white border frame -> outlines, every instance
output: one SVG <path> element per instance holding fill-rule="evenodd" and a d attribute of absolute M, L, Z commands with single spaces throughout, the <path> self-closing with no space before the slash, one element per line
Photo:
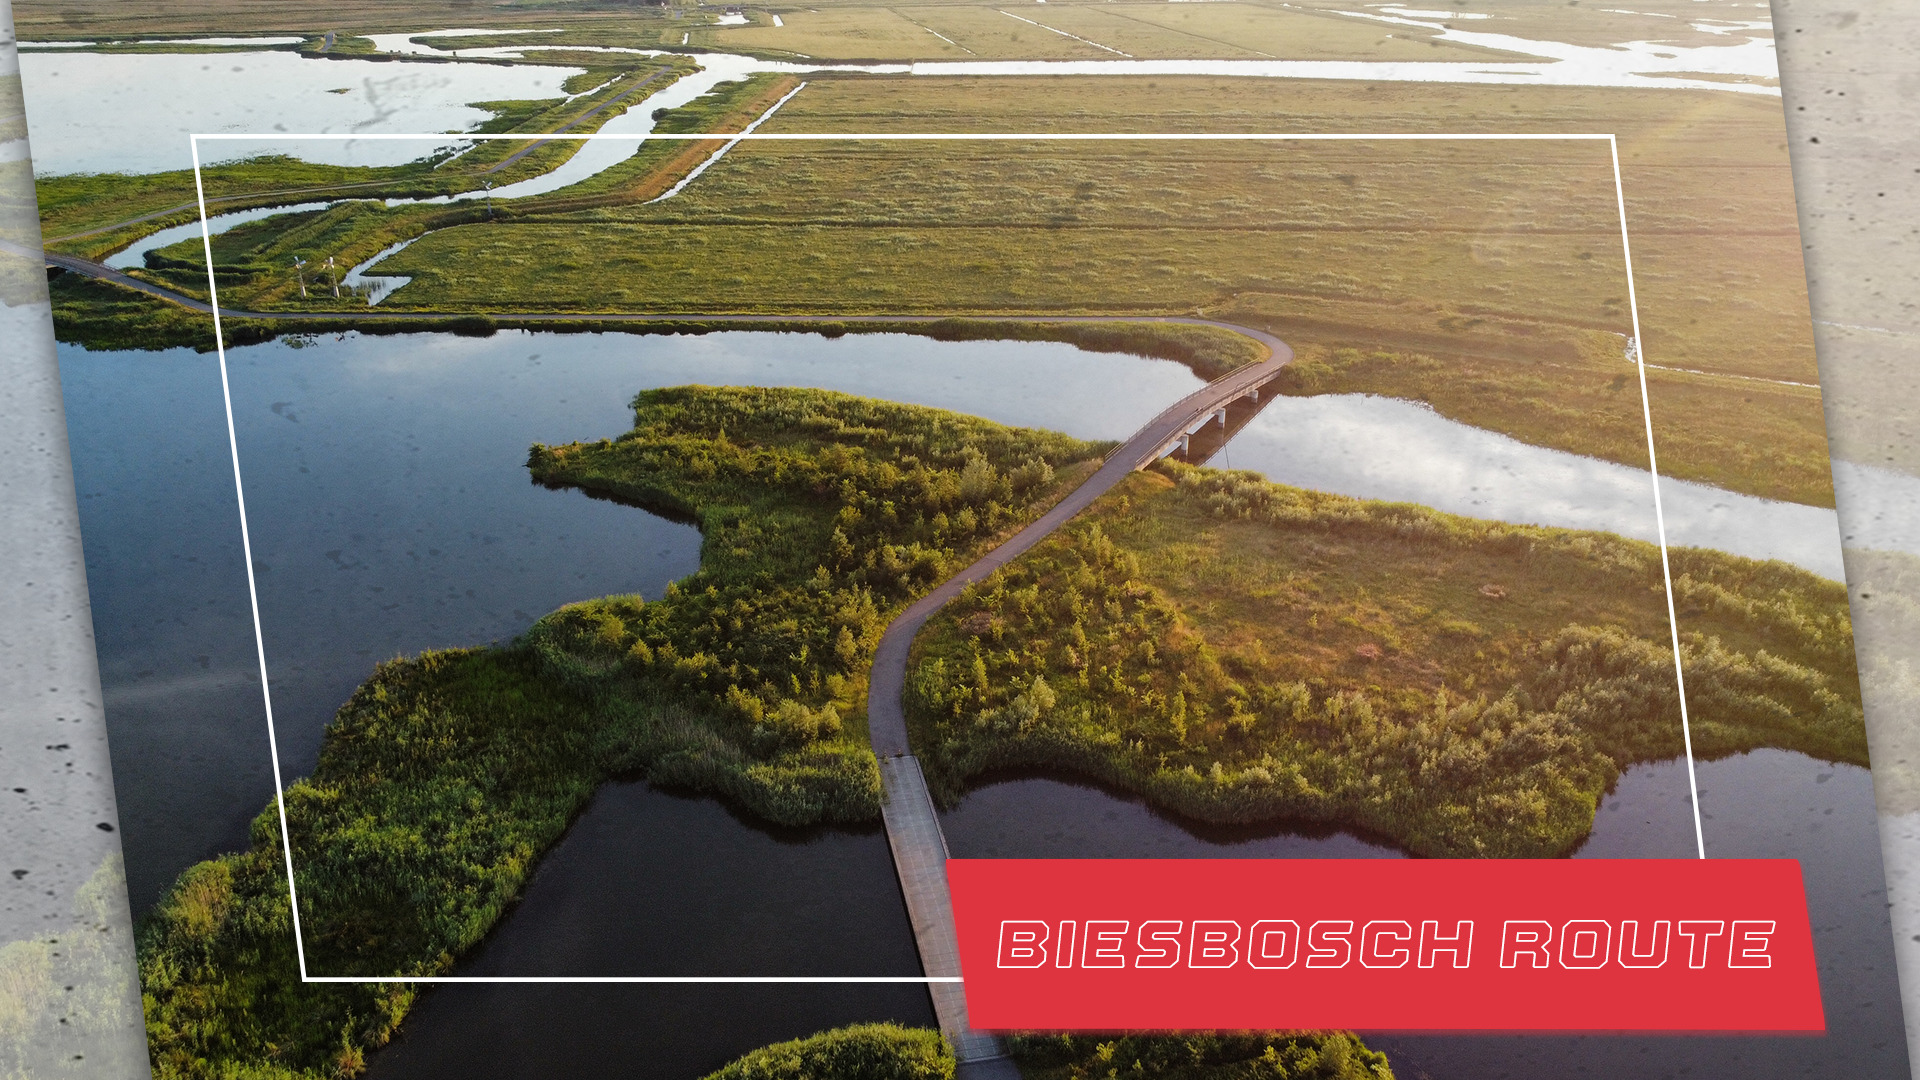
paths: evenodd
<path fill-rule="evenodd" d="M 1697 858 L 1706 859 L 1685 683 L 1656 454 L 1617 138 L 1610 133 L 761 133 L 751 131 L 740 133 L 612 134 L 457 134 L 198 133 L 190 135 L 194 179 L 237 499 L 263 701 L 265 709 L 297 957 L 303 983 L 828 983 L 961 983 L 962 977 L 886 976 L 314 976 L 307 972 L 261 621 L 236 436 L 200 158 L 201 141 L 429 140 L 442 143 L 478 140 L 527 141 L 729 141 L 969 141 L 992 142 L 1041 141 L 1265 142 L 1312 141 L 1606 141 L 1611 157 L 1633 335 L 1631 343 L 1640 386 L 1656 524 L 1687 767 Z"/>

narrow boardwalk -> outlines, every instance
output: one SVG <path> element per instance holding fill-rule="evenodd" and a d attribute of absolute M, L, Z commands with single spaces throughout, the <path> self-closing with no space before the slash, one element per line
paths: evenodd
<path fill-rule="evenodd" d="M 912 642 L 928 619 L 969 584 L 981 580 L 1037 544 L 1134 471 L 1152 463 L 1184 433 L 1235 400 L 1267 384 L 1291 358 L 1291 350 L 1276 337 L 1246 328 L 1230 327 L 1263 343 L 1271 352 L 1265 360 L 1234 371 L 1169 407 L 1113 452 L 1095 474 L 1040 517 L 901 613 L 887 628 L 878 647 L 870 679 L 868 715 L 871 742 L 879 760 L 884 793 L 883 819 L 926 976 L 960 976 L 957 938 L 945 868 L 948 852 L 920 765 L 911 754 L 901 699 Z M 941 1030 L 954 1049 L 966 1080 L 984 1080 L 1014 1074 L 996 1037 L 970 1029 L 961 983 L 931 983 L 930 989 Z"/>

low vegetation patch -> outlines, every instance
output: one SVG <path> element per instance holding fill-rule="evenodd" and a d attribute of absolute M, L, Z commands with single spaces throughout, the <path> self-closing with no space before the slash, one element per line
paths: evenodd
<path fill-rule="evenodd" d="M 948 341 L 1009 340 L 1065 342 L 1090 352 L 1126 353 L 1175 361 L 1208 380 L 1265 357 L 1265 348 L 1244 335 L 1221 327 L 1163 322 L 1032 322 L 983 319 L 934 319 L 909 323 L 850 320 L 808 321 L 770 317 L 764 320 L 740 321 L 664 318 L 607 321 L 584 318 L 514 318 L 482 314 L 387 314 L 367 319 L 363 313 L 337 312 L 268 319 L 222 318 L 228 347 L 259 343 L 287 335 L 353 332 L 376 335 L 446 332 L 485 337 L 502 330 L 559 333 L 699 334 L 750 331 L 806 333 L 835 337 L 851 333 L 913 334 Z M 208 353 L 215 349 L 212 316 L 121 285 L 60 271 L 50 281 L 57 340 L 97 350 L 152 350 L 185 347 Z"/>
<path fill-rule="evenodd" d="M 1368 1049 L 1355 1035 L 1344 1033 L 1262 1032 L 1095 1035 L 1074 1034 L 1014 1036 L 1009 1049 L 1027 1080 L 1104 1080 L 1115 1077 L 1138 1077 L 1156 1080 L 1392 1080 L 1393 1074 L 1385 1055 Z"/>
<path fill-rule="evenodd" d="M 1221 823 L 1295 819 L 1362 828 L 1425 855 L 1539 858 L 1567 853 L 1588 835 L 1599 799 L 1626 765 L 1680 755 L 1681 725 L 1657 548 L 1608 534 L 1509 525 L 1280 487 L 1254 475 L 1168 465 L 1117 488 L 1077 523 L 953 601 L 917 641 L 905 699 L 915 742 L 940 794 L 954 799 L 969 777 L 1002 767 L 1061 767 L 1122 786 L 1189 817 Z M 1672 553 L 1695 753 L 1708 758 L 1768 745 L 1865 765 L 1867 754 L 1844 588 L 1787 565 L 1683 548 Z"/>
<path fill-rule="evenodd" d="M 903 1027 L 889 1022 L 845 1027 L 753 1050 L 708 1076 L 705 1080 L 953 1080 L 957 1065 L 948 1046 L 937 1031 Z"/>

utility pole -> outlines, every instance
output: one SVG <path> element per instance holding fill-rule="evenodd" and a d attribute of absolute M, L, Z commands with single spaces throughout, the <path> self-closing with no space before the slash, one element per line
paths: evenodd
<path fill-rule="evenodd" d="M 340 295 L 339 288 L 339 277 L 333 256 L 329 256 L 327 262 L 328 267 L 332 278 L 332 296 L 337 299 Z"/>
<path fill-rule="evenodd" d="M 295 256 L 292 261 L 295 268 L 301 296 L 304 299 L 308 298 L 308 293 L 304 281 L 303 269 L 305 262 Z"/>
<path fill-rule="evenodd" d="M 484 186 L 486 193 L 486 204 L 489 220 L 493 219 L 494 213 L 491 201 L 491 189 L 493 185 L 493 180 L 489 179 L 484 182 Z"/>

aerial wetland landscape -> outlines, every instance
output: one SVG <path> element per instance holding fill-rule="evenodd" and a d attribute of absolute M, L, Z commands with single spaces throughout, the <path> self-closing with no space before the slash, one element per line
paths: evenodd
<path fill-rule="evenodd" d="M 1447 8 L 1328 2 L 713 5 L 345 3 L 296 15 L 275 4 L 98 3 L 19 8 L 24 84 L 156 1076 L 198 1077 L 676 1076 L 1380 1077 L 1905 1075 L 1860 699 L 1767 7 L 1724 0 L 1659 0 L 1626 12 L 1489 0 Z M 921 813 L 955 858 L 1691 858 L 1696 800 L 1705 854 L 1802 860 L 1830 1028 L 1823 1039 L 1447 1036 L 1328 1032 L 985 1036 L 940 983 L 429 983 L 351 979 L 936 976 L 898 822 Z M 278 758 L 268 748 L 248 589 L 253 588 Z M 223 391 L 247 503 L 243 554 Z"/>

